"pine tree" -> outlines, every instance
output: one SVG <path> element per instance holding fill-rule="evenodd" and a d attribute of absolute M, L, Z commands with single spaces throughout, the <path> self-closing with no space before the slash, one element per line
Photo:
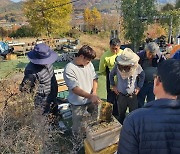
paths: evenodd
<path fill-rule="evenodd" d="M 122 0 L 122 4 L 121 6 L 124 20 L 123 21 L 124 27 L 126 32 L 125 33 L 125 38 L 131 41 L 132 44 L 135 52 L 138 51 L 138 48 L 143 38 L 143 35 L 148 23 L 152 23 L 153 20 L 152 19 L 154 15 L 155 11 L 155 0 Z M 147 18 L 146 22 L 142 22 L 143 18 Z"/>
<path fill-rule="evenodd" d="M 178 9 L 180 8 L 180 0 L 176 0 L 175 8 Z"/>

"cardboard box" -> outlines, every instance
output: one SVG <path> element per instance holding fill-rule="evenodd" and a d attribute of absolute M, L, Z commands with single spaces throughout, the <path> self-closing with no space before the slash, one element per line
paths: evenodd
<path fill-rule="evenodd" d="M 91 146 L 87 140 L 86 138 L 84 141 L 85 154 L 114 154 L 117 150 L 118 144 L 117 143 L 110 146 L 106 148 L 96 152 L 95 150 L 94 152 Z"/>
<path fill-rule="evenodd" d="M 91 124 L 87 127 L 86 132 L 87 139 L 93 150 L 94 151 L 98 151 L 108 147 L 118 142 L 119 140 L 120 131 L 122 126 L 117 120 L 117 119 L 113 117 L 111 122 L 109 123 L 103 122 L 98 124 L 98 123 Z"/>

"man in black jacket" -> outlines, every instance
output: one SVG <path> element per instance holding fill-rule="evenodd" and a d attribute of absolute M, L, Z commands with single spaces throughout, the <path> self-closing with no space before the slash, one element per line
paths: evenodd
<path fill-rule="evenodd" d="M 139 52 L 138 55 L 140 58 L 139 63 L 143 69 L 145 73 L 145 77 L 144 84 L 137 96 L 138 100 L 138 106 L 140 107 L 144 106 L 146 99 L 146 102 L 154 101 L 155 97 L 153 93 L 153 75 L 157 68 L 158 64 L 162 62 L 165 58 L 160 51 L 159 47 L 158 46 L 155 42 L 151 42 L 147 44 L 146 45 L 144 50 Z"/>
<path fill-rule="evenodd" d="M 118 154 L 179 154 L 180 150 L 180 102 L 177 98 L 180 94 L 180 61 L 173 59 L 168 59 L 159 64 L 157 69 L 157 73 L 154 77 L 154 93 L 157 99 L 157 100 L 148 103 L 142 108 L 138 109 L 135 111 L 130 113 L 125 120 L 122 129 L 119 142 L 118 149 Z"/>
<path fill-rule="evenodd" d="M 37 90 L 35 96 L 35 106 L 40 106 L 44 108 L 44 113 L 48 113 L 50 109 L 50 105 L 52 102 L 55 103 L 58 89 L 58 87 L 52 64 L 57 60 L 58 55 L 45 44 L 44 43 L 40 43 L 40 44 L 35 45 L 34 49 L 27 54 L 28 58 L 30 61 L 26 67 L 25 69 L 24 76 L 23 80 L 20 86 L 20 91 L 33 92 L 36 84 L 37 86 Z"/>

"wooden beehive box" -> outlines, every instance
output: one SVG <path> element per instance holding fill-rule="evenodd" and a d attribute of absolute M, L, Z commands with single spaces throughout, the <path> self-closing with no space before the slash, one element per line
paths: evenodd
<path fill-rule="evenodd" d="M 17 55 L 15 54 L 7 54 L 6 56 L 6 60 L 16 60 L 17 59 Z"/>
<path fill-rule="evenodd" d="M 117 150 L 118 144 L 117 143 L 110 146 L 106 148 L 99 151 L 94 151 L 91 146 L 87 140 L 86 138 L 84 141 L 84 144 L 85 154 L 114 154 Z"/>
<path fill-rule="evenodd" d="M 116 118 L 113 117 L 111 122 L 108 123 L 106 122 L 99 123 L 97 122 L 91 124 L 87 127 L 86 132 L 87 139 L 89 143 L 94 151 L 98 151 L 103 149 L 114 144 L 118 142 L 119 140 L 120 131 L 122 126 L 116 119 Z"/>

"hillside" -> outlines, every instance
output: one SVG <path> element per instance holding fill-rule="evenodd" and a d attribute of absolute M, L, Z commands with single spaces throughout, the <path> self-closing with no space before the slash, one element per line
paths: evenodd
<path fill-rule="evenodd" d="M 0 20 L 2 19 L 6 19 L 7 21 L 12 22 L 25 21 L 26 19 L 22 11 L 23 5 L 23 0 L 22 1 L 17 3 L 13 2 L 10 0 L 0 0 Z M 111 10 L 111 9 L 115 8 L 115 4 L 114 6 L 115 0 L 80 0 L 80 1 L 73 3 L 75 10 L 82 12 L 83 9 L 89 7 L 87 8 L 91 8 L 95 7 L 99 9 L 98 10 L 102 11 L 106 11 L 106 12 Z"/>
<path fill-rule="evenodd" d="M 22 8 L 23 2 L 15 3 L 9 0 L 0 0 L 0 19 L 5 19 L 10 22 L 19 21 L 24 21 L 25 19 L 24 14 L 23 16 Z"/>
<path fill-rule="evenodd" d="M 17 3 L 13 2 L 10 0 L 0 0 L 0 19 L 5 19 L 9 21 L 10 22 L 15 22 L 13 21 L 19 22 L 17 21 L 22 21 L 26 20 L 22 11 L 23 5 L 23 1 Z M 93 7 L 95 6 L 99 8 L 100 5 L 102 9 L 103 7 L 104 9 L 103 5 L 104 1 L 107 6 L 107 2 L 109 2 L 113 3 L 111 2 L 115 0 L 110 1 L 112 0 L 81 0 L 78 2 L 74 3 L 75 10 L 76 9 L 83 9 L 87 7 Z M 109 3 L 108 5 L 110 6 Z M 106 6 L 105 8 L 107 8 Z"/>
<path fill-rule="evenodd" d="M 10 0 L 0 0 L 0 8 L 2 8 L 14 3 L 15 2 L 13 2 Z"/>
<path fill-rule="evenodd" d="M 4 7 L 0 7 L 0 13 L 4 13 L 2 14 L 7 13 L 8 14 L 14 12 L 16 14 L 23 11 L 21 11 L 22 9 L 22 4 L 24 3 L 21 2 L 19 3 L 10 3 Z"/>
<path fill-rule="evenodd" d="M 26 0 L 21 0 L 21 2 L 16 3 L 10 0 L 0 0 L 0 20 L 3 19 L 5 19 L 9 21 L 9 22 L 20 21 L 25 21 L 26 19 L 23 14 L 22 10 L 23 6 L 23 1 L 25 1 Z M 117 0 L 80 0 L 74 3 L 73 3 L 75 10 L 75 11 L 80 12 L 82 13 L 83 11 L 82 10 L 86 8 L 91 8 L 95 7 L 102 12 L 110 12 L 115 9 L 116 1 Z M 161 5 L 163 5 L 167 3 L 175 3 L 175 0 L 158 0 L 157 2 Z"/>
<path fill-rule="evenodd" d="M 97 7 L 99 10 L 102 10 L 106 8 L 110 9 L 114 8 L 114 4 L 116 0 L 81 0 L 79 1 L 75 3 L 74 2 L 74 7 L 77 9 L 83 9 L 88 7 L 89 8 Z"/>
<path fill-rule="evenodd" d="M 92 7 L 96 7 L 100 9 L 101 10 L 105 8 L 110 8 L 115 6 L 113 5 L 115 1 L 116 0 L 81 0 L 79 1 L 74 3 L 74 7 L 77 9 L 83 9 L 87 7 L 91 8 Z M 13 2 L 10 0 L 0 0 L 0 13 L 3 14 L 8 14 L 14 12 L 12 13 L 18 14 L 16 13 L 20 14 L 20 11 L 22 14 L 22 9 L 23 1 L 17 3 Z"/>

